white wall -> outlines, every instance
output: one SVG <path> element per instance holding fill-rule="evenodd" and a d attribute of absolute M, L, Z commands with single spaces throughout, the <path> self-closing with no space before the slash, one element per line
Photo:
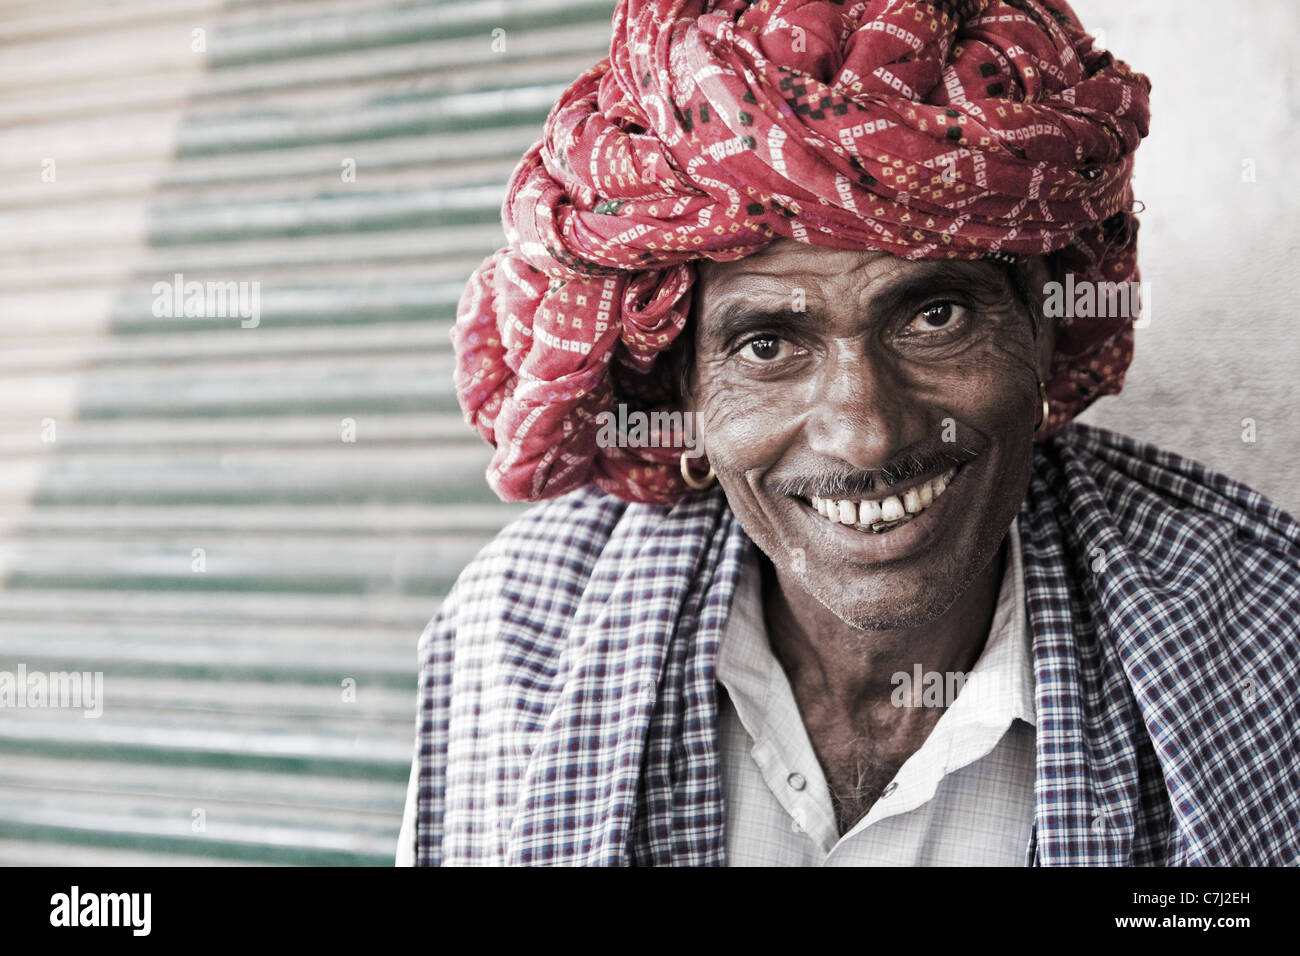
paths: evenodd
<path fill-rule="evenodd" d="M 1300 36 L 1300 5 L 1291 0 L 1243 0 L 1232 4 L 1202 0 L 1080 0 L 1072 5 L 1089 31 L 1102 34 L 1103 46 L 1152 79 L 1152 128 L 1137 155 L 1136 196 L 1145 203 L 1138 249 L 1144 280 L 1151 280 L 1151 325 L 1137 331 L 1136 356 L 1122 395 L 1101 400 L 1082 418 L 1194 457 L 1256 488 L 1293 513 L 1300 513 L 1300 424 L 1295 411 L 1300 354 L 1300 287 L 1296 259 L 1300 250 L 1297 111 L 1300 93 L 1293 47 Z M 1257 421 L 1257 442 L 1242 442 L 1242 419 Z M 1253 160 L 1255 182 L 1243 181 L 1243 161 Z"/>

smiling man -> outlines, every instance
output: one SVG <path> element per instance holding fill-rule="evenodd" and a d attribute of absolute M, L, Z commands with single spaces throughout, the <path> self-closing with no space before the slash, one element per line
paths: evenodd
<path fill-rule="evenodd" d="M 611 54 L 566 91 L 512 179 L 504 211 L 508 241 L 471 278 L 455 326 L 458 394 L 468 420 L 496 449 L 487 479 L 502 499 L 545 501 L 506 529 L 466 568 L 422 638 L 419 734 L 398 860 L 423 864 L 1122 865 L 1294 863 L 1299 853 L 1300 524 L 1248 488 L 1172 454 L 1070 420 L 1099 396 L 1118 392 L 1133 352 L 1130 310 L 1048 319 L 1043 304 L 1059 282 L 1094 291 L 1137 280 L 1131 165 L 1147 123 L 1148 80 L 1099 50 L 1060 0 L 864 3 L 623 0 L 616 11 Z M 609 421 L 653 420 L 689 415 L 694 446 L 608 435 Z"/>

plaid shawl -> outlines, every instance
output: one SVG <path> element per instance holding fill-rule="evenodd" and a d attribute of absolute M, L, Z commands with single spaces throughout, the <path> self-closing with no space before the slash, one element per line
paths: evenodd
<path fill-rule="evenodd" d="M 1019 517 L 1038 706 L 1034 835 L 1025 862 L 1038 865 L 1275 865 L 1300 863 L 1300 638 L 1300 524 L 1254 491 L 1187 459 L 1100 429 L 1074 424 L 1035 448 L 1032 478 Z M 718 865 L 724 862 L 724 813 L 717 754 L 715 660 L 747 538 L 717 488 L 672 507 L 630 504 L 588 486 L 537 507 L 503 531 L 466 569 L 422 638 L 416 860 L 420 864 Z"/>

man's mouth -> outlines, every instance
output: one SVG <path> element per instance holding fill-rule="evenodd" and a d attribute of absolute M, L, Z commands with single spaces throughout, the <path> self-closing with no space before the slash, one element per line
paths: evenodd
<path fill-rule="evenodd" d="M 891 531 L 911 521 L 941 496 L 962 466 L 954 466 L 942 474 L 905 488 L 898 493 L 877 499 L 864 499 L 858 500 L 811 498 L 812 507 L 829 520 L 865 532 L 881 534 Z"/>

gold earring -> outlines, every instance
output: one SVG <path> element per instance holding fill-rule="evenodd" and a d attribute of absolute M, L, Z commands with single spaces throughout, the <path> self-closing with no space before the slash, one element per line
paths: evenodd
<path fill-rule="evenodd" d="M 692 474 L 688 462 L 688 452 L 684 450 L 680 457 L 680 467 L 682 478 L 689 487 L 695 490 L 703 490 L 709 487 L 715 479 L 715 473 L 711 465 L 704 478 L 698 478 Z"/>
<path fill-rule="evenodd" d="M 1039 411 L 1039 417 L 1034 428 L 1036 433 L 1046 422 L 1050 414 L 1050 403 L 1045 389 L 1045 385 L 1041 380 L 1038 384 L 1039 393 L 1041 404 Z"/>

